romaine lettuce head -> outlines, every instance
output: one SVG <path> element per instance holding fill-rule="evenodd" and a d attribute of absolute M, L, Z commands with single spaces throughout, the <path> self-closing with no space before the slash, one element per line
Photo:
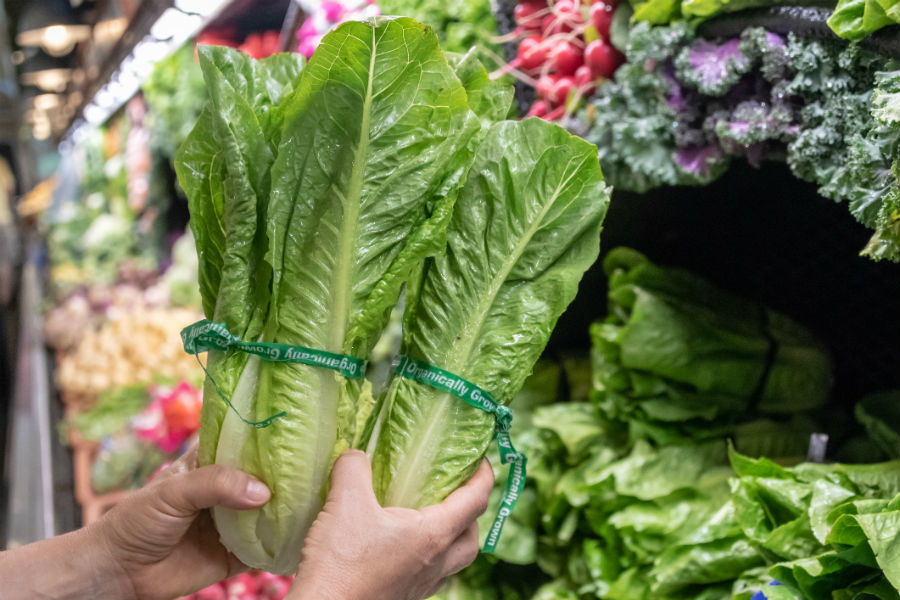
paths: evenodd
<path fill-rule="evenodd" d="M 598 255 L 601 224 L 606 211 L 609 191 L 604 183 L 594 146 L 556 126 L 537 119 L 497 123 L 487 132 L 457 203 L 448 229 L 446 250 L 426 262 L 422 273 L 409 285 L 404 330 L 404 353 L 459 375 L 489 391 L 499 403 L 508 404 L 521 387 L 546 344 L 557 319 L 575 295 L 582 274 Z M 377 442 L 372 449 L 376 491 L 385 505 L 419 507 L 440 501 L 473 473 L 494 435 L 494 417 L 447 394 L 397 376 L 388 389 L 380 417 Z"/>
<path fill-rule="evenodd" d="M 178 176 L 188 195 L 200 262 L 200 281 L 206 315 L 243 339 L 305 346 L 365 358 L 377 340 L 412 268 L 441 247 L 455 192 L 470 165 L 481 120 L 469 107 L 466 90 L 439 48 L 434 31 L 410 19 L 398 18 L 346 23 L 326 36 L 305 70 L 294 56 L 281 55 L 258 62 L 229 49 L 201 47 L 200 57 L 211 100 L 177 157 Z M 329 370 L 297 364 L 266 362 L 238 351 L 211 353 L 202 420 L 200 463 L 236 466 L 262 479 L 273 493 L 267 506 L 251 511 L 213 510 L 224 545 L 247 565 L 282 574 L 296 570 L 305 534 L 322 505 L 333 460 L 342 449 L 362 443 L 374 402 L 366 384 L 342 378 Z M 252 428 L 240 419 L 258 420 L 284 411 L 285 415 L 266 428 Z M 219 394 L 230 399 L 236 410 L 230 412 Z"/>

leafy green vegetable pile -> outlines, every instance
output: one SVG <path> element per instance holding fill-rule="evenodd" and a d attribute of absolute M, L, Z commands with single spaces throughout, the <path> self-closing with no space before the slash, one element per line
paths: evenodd
<path fill-rule="evenodd" d="M 697 38 L 693 28 L 685 22 L 658 28 L 641 22 L 632 29 L 627 47 L 628 63 L 620 68 L 614 80 L 601 88 L 584 118 L 591 125 L 585 137 L 598 145 L 603 171 L 615 187 L 639 192 L 663 185 L 702 185 L 721 175 L 735 157 L 744 157 L 755 166 L 768 159 L 785 159 L 797 177 L 817 183 L 823 197 L 846 202 L 857 220 L 876 231 L 863 253 L 874 259 L 900 260 L 900 100 L 900 71 L 897 62 L 838 41 L 785 37 L 757 28 L 746 29 L 740 37 L 713 42 Z"/>
<path fill-rule="evenodd" d="M 795 599 L 827 600 L 832 598 L 873 599 L 896 599 L 900 590 L 900 495 L 899 462 L 864 465 L 834 465 L 802 464 L 788 470 L 764 458 L 756 460 L 732 453 L 731 464 L 738 478 L 731 483 L 734 517 L 742 533 L 769 564 L 768 575 L 782 584 L 782 590 L 767 592 L 770 600 Z"/>
<path fill-rule="evenodd" d="M 432 26 L 439 35 L 441 46 L 446 52 L 467 53 L 473 46 L 482 45 L 496 49 L 496 45 L 491 42 L 491 38 L 497 34 L 497 28 L 490 0 L 379 0 L 378 5 L 384 15 L 405 15 Z"/>
<path fill-rule="evenodd" d="M 634 20 L 657 24 L 668 24 L 674 21 L 684 19 L 695 23 L 719 15 L 751 9 L 783 6 L 810 5 L 834 7 L 834 11 L 828 20 L 828 26 L 841 38 L 859 40 L 874 32 L 889 26 L 900 24 L 900 6 L 893 0 L 840 0 L 836 2 L 827 0 L 815 2 L 792 0 L 634 0 Z"/>
<path fill-rule="evenodd" d="M 722 508 L 729 498 L 726 438 L 731 438 L 743 452 L 781 456 L 804 455 L 813 424 L 801 414 L 824 403 L 831 385 L 831 365 L 826 351 L 809 332 L 785 317 L 716 288 L 690 273 L 658 267 L 636 252 L 619 248 L 608 255 L 603 264 L 610 278 L 609 318 L 593 326 L 592 389 L 589 402 L 546 406 L 536 410 L 534 424 L 555 434 L 531 472 L 535 473 L 543 533 L 537 564 L 576 593 L 618 600 L 649 598 L 727 598 L 733 581 L 746 570 L 762 564 L 762 560 L 733 523 L 720 524 Z"/>
<path fill-rule="evenodd" d="M 577 360 L 541 365 L 518 395 L 519 442 L 530 455 L 529 510 L 519 511 L 494 557 L 483 557 L 441 592 L 439 599 L 626 600 L 759 600 L 761 589 L 769 600 L 897 600 L 900 587 L 900 495 L 900 462 L 854 465 L 805 463 L 789 468 L 758 456 L 778 457 L 784 463 L 805 455 L 814 424 L 801 413 L 822 405 L 832 378 L 826 352 L 809 332 L 784 317 L 718 289 L 690 273 L 656 266 L 634 251 L 617 248 L 603 261 L 610 278 L 610 317 L 592 327 L 594 343 L 592 366 Z M 858 405 L 857 416 L 881 451 L 876 456 L 900 456 L 900 435 L 896 427 L 896 392 L 872 395 Z M 775 339 L 776 350 L 764 350 Z"/>
<path fill-rule="evenodd" d="M 170 56 L 156 64 L 148 79 L 141 88 L 149 109 L 146 117 L 151 135 L 151 144 L 157 152 L 171 160 L 179 146 L 184 142 L 207 101 L 207 95 L 201 70 L 195 58 L 193 43 L 187 43 Z"/>
<path fill-rule="evenodd" d="M 607 423 L 607 435 L 629 444 L 645 438 L 661 445 L 735 435 L 743 451 L 753 438 L 752 451 L 770 455 L 787 456 L 805 453 L 806 439 L 798 449 L 790 447 L 789 427 L 784 430 L 765 422 L 746 424 L 748 416 L 779 418 L 817 409 L 826 402 L 832 384 L 831 365 L 827 350 L 812 334 L 788 318 L 748 300 L 731 295 L 689 272 L 656 266 L 634 250 L 619 248 L 609 253 L 603 263 L 609 278 L 610 313 L 606 321 L 592 325 L 594 394 L 593 401 Z M 763 443 L 753 437 L 771 428 L 772 437 Z"/>
<path fill-rule="evenodd" d="M 510 88 L 491 79 L 474 56 L 444 55 L 432 30 L 408 18 L 346 23 L 327 35 L 306 67 L 297 56 L 279 55 L 257 62 L 229 49 L 202 47 L 199 55 L 211 99 L 177 157 L 176 170 L 188 198 L 200 262 L 200 286 L 206 315 L 245 341 L 274 342 L 369 358 L 405 285 L 407 292 L 403 331 L 404 353 L 451 371 L 490 391 L 501 404 L 511 401 L 546 343 L 557 317 L 574 296 L 582 272 L 596 259 L 607 194 L 593 146 L 541 120 L 503 122 L 513 96 Z M 321 507 L 334 457 L 348 447 L 367 448 L 373 456 L 378 494 L 393 504 L 414 507 L 440 500 L 471 474 L 492 438 L 493 424 L 488 414 L 419 384 L 398 377 L 381 397 L 369 381 L 343 378 L 328 370 L 294 363 L 271 362 L 237 351 L 211 353 L 202 419 L 200 462 L 239 466 L 267 483 L 274 495 L 260 511 L 213 511 L 223 542 L 246 564 L 285 574 L 297 568 L 304 535 Z M 284 412 L 284 416 L 265 428 L 248 427 L 241 417 L 258 420 Z M 220 393 L 235 406 L 229 411 Z"/>

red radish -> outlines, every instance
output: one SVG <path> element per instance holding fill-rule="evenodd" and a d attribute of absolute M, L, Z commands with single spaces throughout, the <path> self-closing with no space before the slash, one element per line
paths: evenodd
<path fill-rule="evenodd" d="M 591 5 L 590 10 L 590 17 L 591 23 L 595 28 L 602 39 L 609 41 L 610 28 L 615 8 L 610 3 L 605 0 L 601 0 Z"/>
<path fill-rule="evenodd" d="M 552 6 L 553 12 L 568 20 L 578 22 L 582 20 L 580 10 L 580 3 L 572 0 L 559 0 Z"/>
<path fill-rule="evenodd" d="M 592 74 L 595 78 L 611 78 L 614 73 L 621 62 L 621 57 L 617 50 L 603 39 L 599 39 L 590 43 L 584 51 L 585 64 L 589 66 Z"/>
<path fill-rule="evenodd" d="M 583 95 L 588 95 L 592 94 L 596 86 L 595 79 L 591 72 L 590 68 L 586 65 L 581 65 L 576 71 L 574 77 L 575 83 L 576 85 Z"/>
<path fill-rule="evenodd" d="M 259 600 L 282 600 L 289 590 L 291 583 L 291 579 L 283 576 L 263 572 L 257 576 L 256 585 L 256 593 Z"/>
<path fill-rule="evenodd" d="M 227 597 L 225 589 L 218 584 L 214 584 L 197 592 L 192 596 L 197 600 L 226 600 Z"/>
<path fill-rule="evenodd" d="M 575 88 L 575 80 L 571 77 L 559 77 L 551 89 L 550 94 L 548 99 L 550 104 L 555 107 L 565 104 L 570 92 Z"/>
<path fill-rule="evenodd" d="M 570 0 L 560 0 L 552 6 L 552 12 L 544 17 L 541 22 L 541 27 L 545 37 L 570 32 L 577 27 L 583 24 L 582 15 L 577 3 Z"/>
<path fill-rule="evenodd" d="M 582 50 L 569 41 L 563 41 L 553 49 L 551 58 L 555 71 L 556 75 L 569 76 L 574 75 L 577 69 L 583 65 L 584 59 Z"/>
<path fill-rule="evenodd" d="M 559 78 L 554 75 L 544 75 L 537 81 L 536 89 L 538 97 L 544 100 L 549 100 L 553 90 Z"/>
<path fill-rule="evenodd" d="M 526 71 L 531 71 L 538 68 L 546 62 L 548 55 L 548 47 L 540 35 L 531 35 L 521 41 L 517 51 L 517 58 L 520 68 Z"/>
<path fill-rule="evenodd" d="M 590 84 L 594 84 L 594 79 L 590 69 L 587 65 L 582 65 L 575 71 L 574 78 L 576 83 L 579 87 L 583 87 Z"/>
<path fill-rule="evenodd" d="M 549 121 L 553 121 L 558 119 L 565 115 L 565 106 L 561 106 L 546 114 L 541 116 L 542 119 Z"/>
<path fill-rule="evenodd" d="M 568 22 L 555 13 L 551 13 L 543 16 L 541 23 L 541 28 L 543 35 L 548 36 L 571 32 L 572 29 Z"/>
<path fill-rule="evenodd" d="M 517 57 L 493 73 L 490 77 L 495 78 L 515 70 L 520 69 L 526 72 L 533 72 L 544 64 L 548 58 L 548 46 L 540 35 L 534 34 L 523 39 L 520 43 L 517 49 Z"/>
<path fill-rule="evenodd" d="M 546 101 L 542 100 L 537 100 L 531 107 L 525 117 L 542 117 L 549 112 L 549 107 Z"/>
<path fill-rule="evenodd" d="M 514 18 L 520 32 L 526 32 L 539 33 L 541 30 L 542 14 L 547 8 L 546 2 L 534 1 L 528 1 L 516 5 L 514 9 Z"/>

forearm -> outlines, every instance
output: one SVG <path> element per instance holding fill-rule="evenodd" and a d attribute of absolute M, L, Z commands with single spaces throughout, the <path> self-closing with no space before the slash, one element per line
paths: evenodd
<path fill-rule="evenodd" d="M 57 600 L 81 598 L 105 598 L 128 599 L 134 596 L 124 581 L 103 545 L 103 541 L 94 528 L 87 528 L 61 536 L 0 553 L 0 579 L 3 583 L 4 598 L 11 600 Z"/>

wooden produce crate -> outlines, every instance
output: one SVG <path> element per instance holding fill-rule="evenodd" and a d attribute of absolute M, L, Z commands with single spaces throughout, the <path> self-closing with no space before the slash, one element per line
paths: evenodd
<path fill-rule="evenodd" d="M 73 450 L 75 496 L 82 509 L 82 525 L 86 526 L 97 520 L 114 505 L 129 494 L 132 490 L 120 490 L 100 495 L 96 494 L 92 487 L 91 480 L 92 467 L 100 448 L 99 442 L 82 439 L 76 431 L 69 431 L 69 442 Z M 67 417 L 71 414 L 93 404 L 85 396 L 73 395 L 63 393 L 63 399 Z"/>

